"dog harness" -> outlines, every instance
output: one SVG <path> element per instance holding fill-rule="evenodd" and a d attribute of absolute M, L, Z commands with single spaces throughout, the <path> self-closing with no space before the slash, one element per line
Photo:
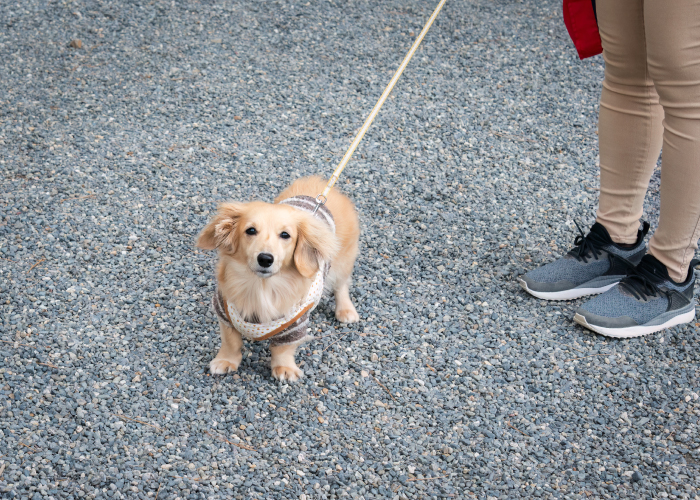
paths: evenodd
<path fill-rule="evenodd" d="M 279 319 L 266 323 L 253 323 L 245 321 L 236 309 L 224 299 L 217 286 L 212 301 L 214 311 L 220 320 L 230 327 L 235 329 L 248 339 L 254 341 L 271 340 L 271 346 L 297 343 L 306 340 L 310 313 L 319 303 L 323 293 L 325 280 L 331 264 L 322 262 L 307 294 L 290 313 Z M 296 196 L 279 202 L 312 214 L 328 225 L 335 234 L 335 225 L 331 212 L 324 206 L 320 206 L 314 214 L 317 204 L 314 198 L 307 196 Z"/>

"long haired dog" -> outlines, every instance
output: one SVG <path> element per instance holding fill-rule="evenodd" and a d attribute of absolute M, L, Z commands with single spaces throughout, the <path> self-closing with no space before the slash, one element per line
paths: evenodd
<path fill-rule="evenodd" d="M 218 251 L 219 257 L 216 274 L 218 287 L 212 302 L 220 322 L 221 348 L 210 364 L 211 374 L 222 374 L 237 370 L 242 359 L 242 337 L 257 340 L 270 339 L 272 376 L 277 379 L 295 381 L 303 375 L 294 358 L 297 347 L 307 338 L 308 313 L 318 304 L 324 286 L 334 290 L 336 302 L 335 316 L 342 323 L 353 323 L 360 319 L 349 295 L 349 286 L 352 269 L 358 252 L 359 222 L 355 208 L 351 201 L 335 188 L 330 192 L 327 203 L 312 215 L 316 203 L 314 197 L 324 189 L 326 181 L 318 177 L 307 177 L 296 181 L 275 199 L 274 204 L 259 202 L 221 204 L 216 215 L 198 236 L 197 247 Z"/>

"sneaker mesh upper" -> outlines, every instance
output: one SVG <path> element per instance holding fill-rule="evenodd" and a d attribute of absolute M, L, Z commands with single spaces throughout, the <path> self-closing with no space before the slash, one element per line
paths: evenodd
<path fill-rule="evenodd" d="M 650 321 L 667 310 L 668 300 L 664 295 L 655 299 L 651 299 L 646 302 L 639 301 L 626 293 L 619 284 L 601 295 L 595 297 L 580 307 L 581 309 L 596 315 L 609 318 L 617 318 L 625 316 L 632 318 L 637 324 L 642 325 Z"/>
<path fill-rule="evenodd" d="M 537 282 L 544 283 L 553 283 L 561 281 L 569 281 L 577 285 L 586 282 L 603 274 L 608 270 L 610 265 L 608 259 L 594 261 L 590 261 L 586 264 L 571 257 L 565 257 L 540 267 L 529 272 L 526 276 Z"/>
<path fill-rule="evenodd" d="M 594 260 L 592 257 L 588 258 L 588 262 L 580 261 L 570 255 L 561 258 L 555 261 L 528 272 L 526 276 L 536 282 L 543 283 L 555 283 L 561 281 L 569 281 L 577 285 L 587 282 L 604 274 L 611 267 L 607 255 L 603 254 L 598 260 Z M 602 250 L 626 258 L 631 256 L 640 251 L 640 245 L 628 250 L 619 248 L 613 245 L 609 245 Z"/>
<path fill-rule="evenodd" d="M 643 243 L 638 245 L 633 248 L 627 249 L 620 248 L 614 245 L 609 245 L 603 249 L 608 252 L 619 256 L 626 259 L 630 257 L 639 252 L 642 247 L 643 249 Z"/>

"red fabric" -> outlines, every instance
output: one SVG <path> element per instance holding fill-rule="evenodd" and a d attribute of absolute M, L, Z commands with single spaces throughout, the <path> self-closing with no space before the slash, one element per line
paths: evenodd
<path fill-rule="evenodd" d="M 563 11 L 564 21 L 571 38 L 577 50 L 580 59 L 584 59 L 602 53 L 602 46 L 594 10 L 592 0 L 563 0 Z"/>

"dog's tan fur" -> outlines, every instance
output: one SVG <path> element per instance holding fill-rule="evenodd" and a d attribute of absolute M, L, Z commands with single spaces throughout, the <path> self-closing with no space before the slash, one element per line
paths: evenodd
<path fill-rule="evenodd" d="M 326 206 L 333 215 L 336 227 L 335 235 L 323 222 L 307 213 L 277 202 L 299 195 L 315 196 L 324 189 L 326 182 L 319 177 L 308 177 L 297 180 L 277 197 L 274 204 L 261 202 L 221 204 L 216 215 L 198 236 L 197 247 L 209 250 L 217 249 L 219 254 L 217 273 L 219 289 L 227 303 L 232 304 L 245 320 L 265 323 L 283 317 L 307 294 L 321 261 L 333 263 L 326 283 L 334 290 L 336 301 L 336 318 L 345 324 L 359 321 L 359 316 L 349 296 L 349 284 L 353 266 L 358 252 L 359 222 L 355 208 L 351 201 L 336 189 L 331 190 Z M 237 370 L 242 358 L 242 338 L 239 332 L 220 321 L 221 348 L 210 365 L 211 374 L 221 374 Z M 296 365 L 294 357 L 298 344 L 271 346 L 271 360 L 272 375 L 279 380 L 296 380 L 304 374 Z M 261 277 L 257 272 L 257 255 L 262 252 L 273 254 L 274 260 L 269 277 Z M 245 231 L 254 226 L 258 234 L 251 236 Z M 291 237 L 285 240 L 279 236 L 284 231 Z"/>

